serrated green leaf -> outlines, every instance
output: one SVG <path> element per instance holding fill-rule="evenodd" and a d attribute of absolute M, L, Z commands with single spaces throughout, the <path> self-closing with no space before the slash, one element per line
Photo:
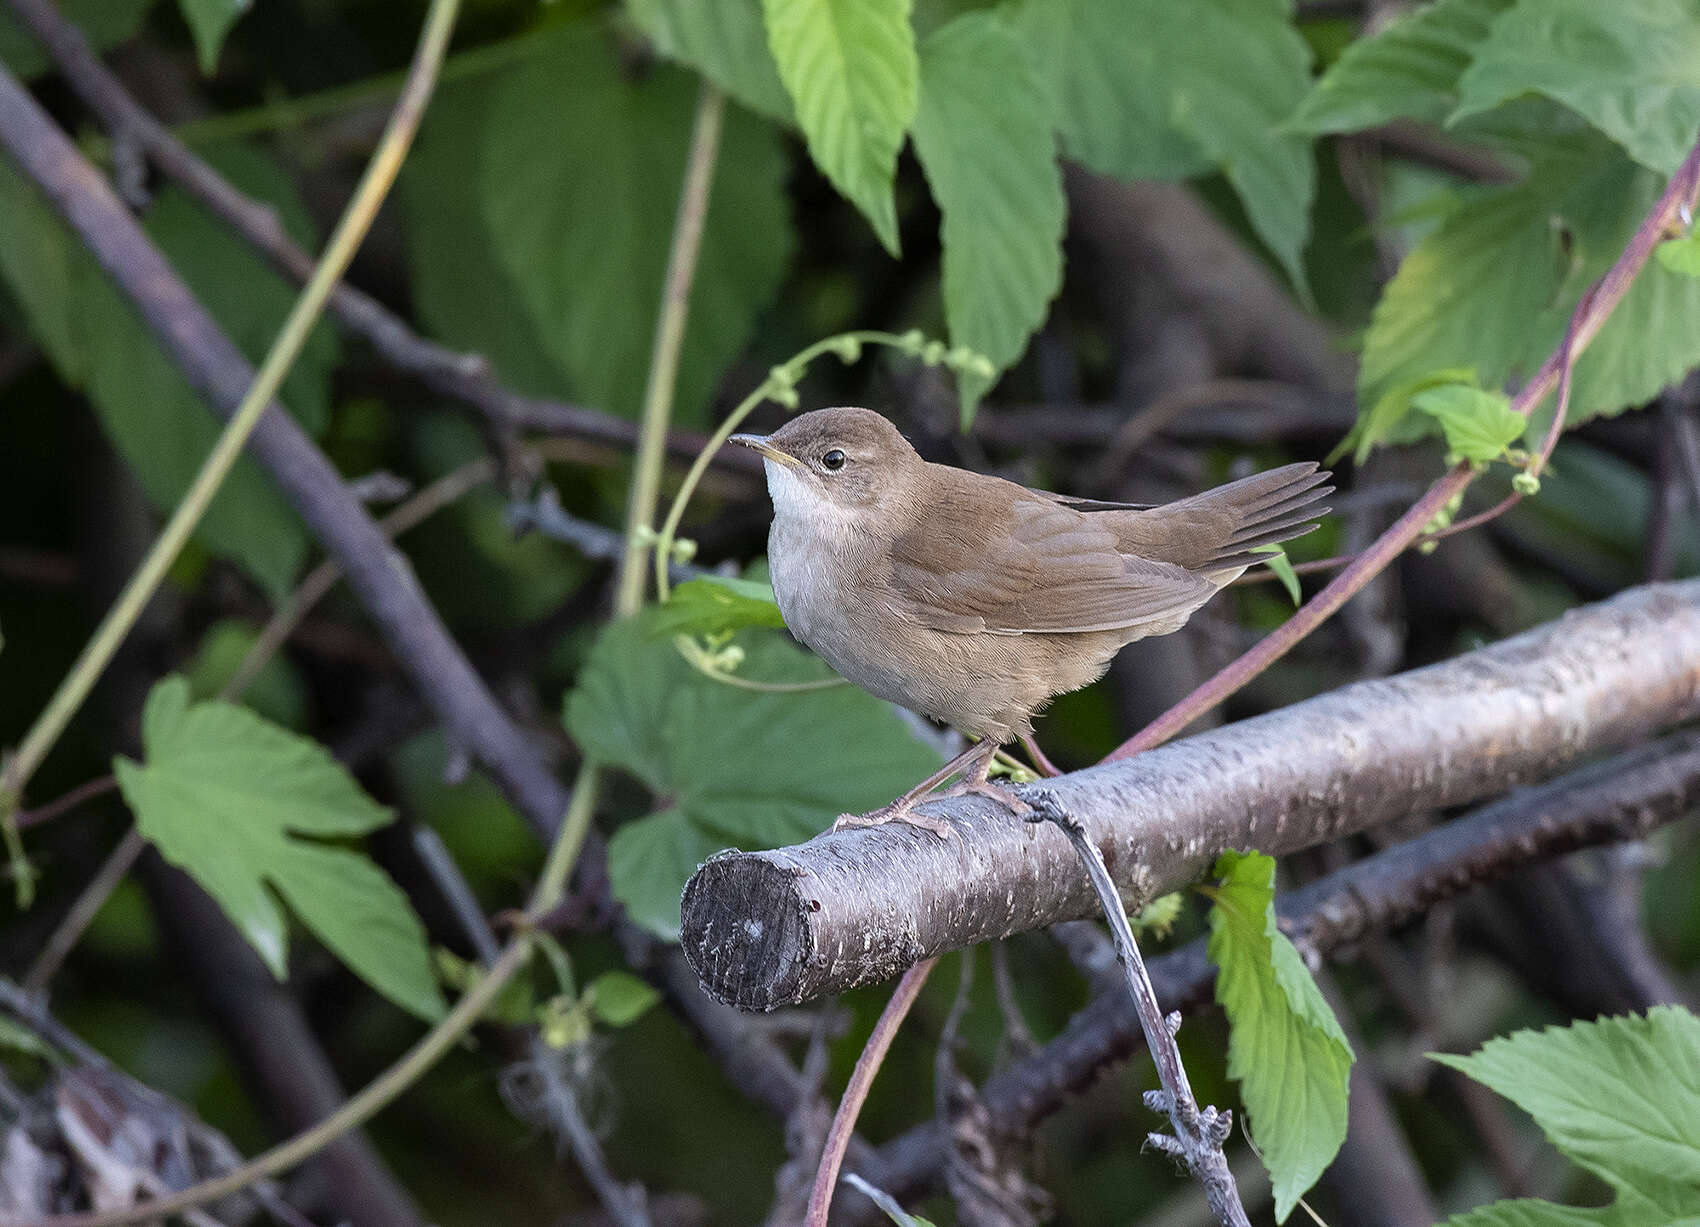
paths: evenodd
<path fill-rule="evenodd" d="M 1509 398 L 1504 393 L 1484 390 L 1467 384 L 1449 383 L 1425 390 L 1412 397 L 1412 408 L 1437 420 L 1440 424 L 1449 450 L 1470 460 L 1484 463 L 1497 459 L 1523 434 L 1526 424 L 1523 418 L 1511 409 Z"/>
<path fill-rule="evenodd" d="M 7 164 L 0 163 L 0 203 L 6 206 L 7 225 L 0 227 L 0 267 L 30 316 L 31 326 L 63 379 L 87 390 L 103 426 L 157 508 L 174 508 L 217 439 L 221 425 L 157 346 L 154 338 L 90 257 Z M 293 303 L 294 291 L 177 189 L 162 191 L 145 221 L 147 230 L 221 326 L 251 361 L 259 362 Z M 307 551 L 306 528 L 254 461 L 243 457 L 235 465 L 196 532 L 197 540 L 221 557 L 232 559 L 274 596 L 286 591 Z M 275 206 L 290 233 L 311 244 L 310 223 L 287 178 L 262 156 L 241 146 L 206 151 L 210 161 L 239 187 Z M 283 400 L 311 434 L 321 430 L 328 415 L 328 377 L 338 358 L 335 337 L 323 324 L 313 332 L 283 389 Z"/>
<path fill-rule="evenodd" d="M 1655 248 L 1655 256 L 1661 267 L 1674 273 L 1691 278 L 1700 278 L 1700 234 L 1692 234 L 1664 241 Z"/>
<path fill-rule="evenodd" d="M 1536 91 L 1573 109 L 1621 145 L 1640 164 L 1667 175 L 1675 171 L 1693 144 L 1700 121 L 1700 14 L 1692 0 L 1618 0 L 1608 5 L 1592 0 L 1545 0 L 1518 4 L 1499 17 L 1459 81 L 1459 100 L 1452 121 L 1475 115 L 1518 95 Z"/>
<path fill-rule="evenodd" d="M 1614 1017 L 1498 1037 L 1470 1056 L 1431 1054 L 1432 1058 L 1480 1081 L 1527 1111 L 1558 1150 L 1619 1192 L 1611 1222 L 1625 1224 L 1663 1224 L 1700 1215 L 1700 1019 L 1680 1006 L 1659 1006 L 1642 1016 Z M 1594 1213 L 1541 1203 L 1515 1202 L 1525 1212 L 1566 1216 Z M 1504 1222 L 1487 1214 L 1502 1207 L 1490 1207 L 1466 1217 L 1472 1223 Z"/>
<path fill-rule="evenodd" d="M 475 145 L 461 152 L 477 172 L 489 245 L 578 397 L 632 415 L 640 406 L 699 87 L 693 75 L 665 65 L 636 82 L 626 78 L 598 22 L 577 22 L 558 27 L 539 38 L 536 52 L 492 81 Z M 725 117 L 678 374 L 675 418 L 698 419 L 722 371 L 748 340 L 757 316 L 776 291 L 790 258 L 791 234 L 784 188 L 787 166 L 777 132 L 771 125 L 734 108 Z"/>
<path fill-rule="evenodd" d="M 287 928 L 271 892 L 274 888 L 315 935 L 358 975 L 397 1004 L 423 1018 L 434 1019 L 443 1011 L 422 928 L 403 894 L 380 869 L 354 850 L 300 837 L 357 837 L 389 822 L 393 815 L 368 797 L 321 745 L 271 724 L 244 708 L 216 701 L 191 704 L 188 681 L 172 676 L 154 686 L 143 712 L 144 765 L 121 757 L 114 761 L 119 784 L 141 831 L 166 859 L 187 871 L 219 904 L 281 980 L 287 973 Z"/>
<path fill-rule="evenodd" d="M 751 627 L 783 628 L 785 624 L 768 581 L 719 576 L 705 576 L 682 583 L 672 591 L 667 602 L 648 617 L 646 623 L 654 635 L 694 634 L 711 635 Z"/>
<path fill-rule="evenodd" d="M 1065 204 L 1053 133 L 1043 92 L 1010 28 L 993 13 L 967 13 L 934 33 L 922 44 L 920 104 L 913 132 L 918 157 L 941 212 L 944 299 L 951 340 L 987 357 L 1000 372 L 1020 357 L 1061 285 Z M 957 377 L 964 430 L 971 424 L 974 408 L 993 381 L 964 372 Z"/>
<path fill-rule="evenodd" d="M 1233 184 L 1257 233 L 1295 283 L 1303 287 L 1301 260 L 1315 187 L 1315 169 L 1309 141 L 1276 131 L 1310 89 L 1310 53 L 1283 0 L 1223 0 L 1198 6 L 1159 0 L 1028 0 L 1010 11 L 1019 36 L 1052 100 L 1065 151 L 1098 172 L 1122 178 L 1182 178 L 1216 168 Z"/>
<path fill-rule="evenodd" d="M 1320 78 L 1284 127 L 1313 134 L 1362 130 L 1402 118 L 1438 123 L 1455 110 L 1458 100 L 1458 82 L 1478 46 L 1487 36 L 1494 19 L 1511 7 L 1516 0 L 1440 0 L 1402 14 L 1373 35 L 1354 41 Z"/>
<path fill-rule="evenodd" d="M 839 191 L 860 209 L 893 257 L 900 253 L 893 190 L 897 157 L 916 112 L 918 71 L 914 34 L 909 21 L 911 0 L 763 0 L 768 42 L 815 163 Z"/>
<path fill-rule="evenodd" d="M 1278 1222 L 1282 1222 L 1335 1156 L 1346 1134 L 1348 1077 L 1354 1056 L 1347 1039 L 1292 943 L 1277 929 L 1274 907 L 1274 860 L 1262 854 L 1231 852 L 1222 853 L 1213 872 L 1224 881 L 1213 891 L 1207 955 L 1219 968 L 1215 992 L 1231 1023 L 1228 1075 L 1239 1080 L 1252 1134 L 1272 1178 Z"/>
<path fill-rule="evenodd" d="M 609 873 L 614 892 L 640 922 L 671 939 L 678 933 L 680 891 L 689 875 L 706 856 L 726 846 L 771 847 L 810 838 L 843 812 L 857 812 L 885 803 L 938 767 L 939 757 L 915 738 L 890 707 L 851 686 L 804 692 L 757 693 L 719 683 L 691 669 L 667 640 L 654 638 L 647 623 L 650 614 L 605 627 L 566 706 L 566 725 L 585 753 L 634 774 L 669 804 L 662 811 L 621 827 L 611 839 Z M 736 640 L 747 654 L 739 675 L 762 681 L 798 681 L 830 676 L 824 667 L 774 631 L 751 631 Z"/>
<path fill-rule="evenodd" d="M 1277 544 L 1258 547 L 1254 552 L 1266 555 L 1265 562 L 1271 571 L 1276 575 L 1295 606 L 1301 604 L 1301 590 L 1297 574 L 1283 547 Z"/>
<path fill-rule="evenodd" d="M 627 972 L 613 970 L 598 976 L 586 988 L 586 995 L 597 1018 L 607 1025 L 615 1027 L 627 1026 L 639 1018 L 660 1000 L 660 992 L 646 981 Z"/>
<path fill-rule="evenodd" d="M 196 46 L 199 65 L 202 75 L 211 76 L 216 70 L 220 52 L 231 27 L 252 6 L 253 0 L 178 0 L 180 10 L 191 31 Z"/>
<path fill-rule="evenodd" d="M 1454 383 L 1475 384 L 1477 378 L 1475 368 L 1465 367 L 1431 371 L 1415 379 L 1394 385 L 1381 393 L 1367 412 L 1363 413 L 1343 440 L 1328 455 L 1326 463 L 1331 464 L 1350 451 L 1356 464 L 1363 464 L 1374 447 L 1393 436 L 1409 413 L 1414 396 L 1427 389 Z"/>
<path fill-rule="evenodd" d="M 1387 392 L 1438 368 L 1474 368 L 1482 386 L 1492 388 L 1531 373 L 1557 346 L 1580 295 L 1614 262 L 1660 189 L 1657 179 L 1596 136 L 1552 149 L 1524 183 L 1476 198 L 1407 255 L 1376 308 L 1365 339 L 1359 382 L 1359 404 L 1376 405 Z M 1575 366 L 1569 424 L 1645 402 L 1700 361 L 1700 284 L 1653 263 L 1644 270 Z M 1531 418 L 1527 435 L 1538 438 L 1550 420 L 1552 397 Z"/>
<path fill-rule="evenodd" d="M 78 28 L 95 51 L 103 52 L 128 40 L 137 30 L 154 0 L 54 0 L 64 17 Z M 48 70 L 52 61 L 43 47 L 19 24 L 8 6 L 0 7 L 0 61 L 22 80 L 28 80 Z"/>
<path fill-rule="evenodd" d="M 743 104 L 779 122 L 793 125 L 795 119 L 791 103 L 769 49 L 761 0 L 721 0 L 709 5 L 697 0 L 626 0 L 626 11 L 663 56 L 694 67 Z"/>

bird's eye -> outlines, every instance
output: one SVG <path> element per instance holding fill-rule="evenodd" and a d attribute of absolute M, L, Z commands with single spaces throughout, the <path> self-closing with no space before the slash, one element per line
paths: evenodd
<path fill-rule="evenodd" d="M 846 454 L 841 450 L 835 448 L 824 453 L 821 458 L 821 463 L 828 471 L 838 471 L 843 467 L 847 459 Z"/>

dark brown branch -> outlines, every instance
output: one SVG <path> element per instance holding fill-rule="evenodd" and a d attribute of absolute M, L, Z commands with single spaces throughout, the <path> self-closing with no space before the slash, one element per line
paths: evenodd
<path fill-rule="evenodd" d="M 1443 901 L 1533 862 L 1586 847 L 1641 838 L 1660 825 L 1689 814 L 1700 801 L 1700 729 L 1671 735 L 1544 784 L 1519 791 L 1478 811 L 1338 871 L 1276 900 L 1282 923 L 1302 952 L 1326 955 L 1376 931 L 1406 923 Z M 1103 993 L 1073 1017 L 1063 1032 L 1038 1052 L 991 1077 L 981 1093 L 997 1127 L 1010 1134 L 1023 1134 L 1137 1049 L 1141 1030 L 1124 994 Z M 912 1197 L 935 1180 L 944 1156 L 937 1125 L 929 1121 L 881 1148 L 874 1165 L 849 1165 L 900 1198 Z M 1169 1008 L 1186 1008 L 1206 1001 L 1215 975 L 1200 940 L 1151 960 L 1154 987 Z"/>
<path fill-rule="evenodd" d="M 243 194 L 214 170 L 130 95 L 121 82 L 96 56 L 80 31 L 48 0 L 9 0 L 22 23 L 45 45 L 72 90 L 100 119 L 114 141 L 139 150 L 284 274 L 303 284 L 311 274 L 315 259 L 291 239 L 275 210 Z M 456 351 L 415 334 L 408 324 L 371 296 L 344 282 L 331 291 L 326 310 L 348 331 L 364 339 L 387 365 L 413 378 L 439 396 L 465 404 L 500 426 L 628 446 L 637 440 L 637 423 L 599 411 L 555 400 L 521 395 L 498 382 L 484 356 Z M 669 435 L 668 448 L 675 455 L 692 458 L 701 450 L 706 437 L 687 430 Z M 758 472 L 759 457 L 727 448 L 716 461 Z"/>
<path fill-rule="evenodd" d="M 488 767 L 493 778 L 538 831 L 551 831 L 565 810 L 568 791 L 546 768 L 479 679 L 426 598 L 403 554 L 391 545 L 327 459 L 288 414 L 274 402 L 256 427 L 249 447 L 317 537 L 343 565 L 352 588 L 451 735 Z M 0 143 L 61 214 L 114 281 L 192 387 L 225 419 L 233 413 L 254 377 L 252 368 L 142 231 L 108 185 L 10 74 L 0 70 Z"/>
<path fill-rule="evenodd" d="M 1555 771 L 1582 753 L 1621 745 L 1700 713 L 1700 581 L 1637 588 L 1513 639 L 1429 668 L 1357 685 L 1139 755 L 1047 781 L 1099 847 L 1132 907 L 1196 879 L 1224 848 L 1255 848 L 1278 855 L 1342 837 L 1421 809 L 1469 802 Z M 946 841 L 904 824 L 826 834 L 806 844 L 769 852 L 721 854 L 704 865 L 686 886 L 682 945 L 710 993 L 746 1009 L 768 1009 L 892 977 L 913 962 L 956 948 L 1096 913 L 1095 900 L 1060 832 L 1030 832 L 995 804 L 971 797 L 931 803 L 930 813 L 950 821 L 954 834 Z"/>

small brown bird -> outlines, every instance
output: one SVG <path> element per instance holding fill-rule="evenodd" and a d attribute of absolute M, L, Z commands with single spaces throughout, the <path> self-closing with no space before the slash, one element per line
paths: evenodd
<path fill-rule="evenodd" d="M 1255 549 L 1314 529 L 1328 475 L 1312 463 L 1285 466 L 1156 508 L 1074 498 L 923 460 L 887 419 L 867 409 L 843 406 L 804 413 L 770 436 L 734 435 L 731 440 L 760 452 L 775 513 L 768 546 L 776 599 L 792 633 L 847 679 L 877 696 L 939 720 L 979 740 L 902 798 L 865 816 L 843 816 L 834 828 L 902 820 L 947 835 L 946 824 L 913 812 L 914 805 L 954 774 L 962 778 L 946 795 L 983 792 L 1020 813 L 1026 806 L 987 781 L 997 747 L 1019 737 L 1031 748 L 1032 716 L 1052 698 L 1099 679 L 1122 645 L 1176 630 L 1217 591 L 1262 558 Z"/>

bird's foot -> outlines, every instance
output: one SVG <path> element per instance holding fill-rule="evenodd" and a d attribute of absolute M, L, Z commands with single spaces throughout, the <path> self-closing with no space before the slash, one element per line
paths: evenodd
<path fill-rule="evenodd" d="M 901 822 L 930 832 L 942 839 L 950 839 L 951 826 L 943 820 L 915 812 L 914 806 L 931 797 L 903 797 L 894 802 L 863 814 L 842 814 L 833 822 L 832 830 L 836 832 L 851 829 L 866 828 L 894 822 Z"/>
<path fill-rule="evenodd" d="M 1016 817 L 1027 818 L 1033 811 L 1032 806 L 1005 786 L 986 780 L 962 781 L 936 796 L 943 797 L 977 795 L 988 799 L 1008 810 Z"/>

